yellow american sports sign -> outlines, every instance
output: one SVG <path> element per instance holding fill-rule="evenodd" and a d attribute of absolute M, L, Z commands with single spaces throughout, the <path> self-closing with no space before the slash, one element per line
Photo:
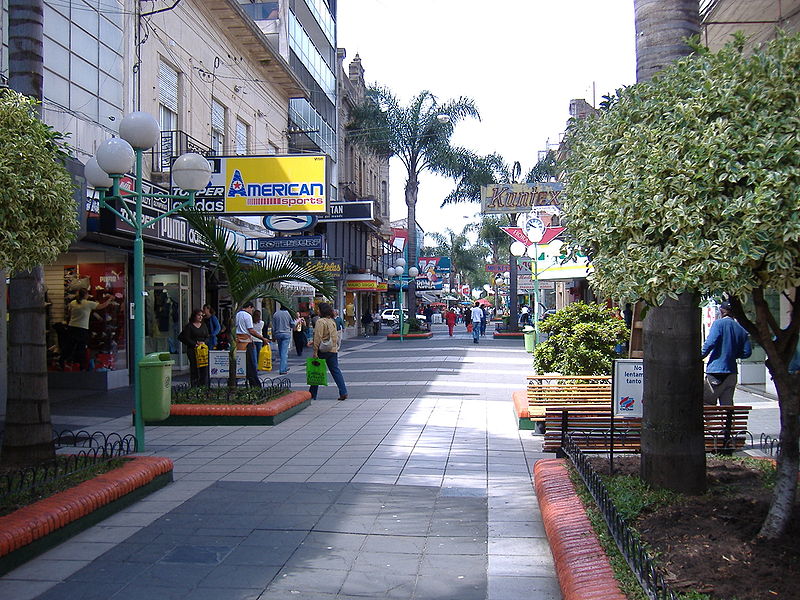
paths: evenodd
<path fill-rule="evenodd" d="M 263 156 L 211 157 L 212 177 L 208 187 L 196 195 L 198 208 L 207 212 L 223 214 L 260 215 L 287 213 L 325 213 L 327 209 L 326 157 L 319 155 L 294 155 L 290 156 Z"/>

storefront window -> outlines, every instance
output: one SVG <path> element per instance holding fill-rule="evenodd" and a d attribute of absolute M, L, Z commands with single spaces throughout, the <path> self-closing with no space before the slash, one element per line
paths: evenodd
<path fill-rule="evenodd" d="M 183 326 L 188 320 L 190 311 L 189 282 L 189 273 L 171 270 L 167 267 L 148 266 L 145 281 L 146 300 L 145 311 L 145 353 L 158 352 L 171 352 L 176 365 L 180 367 L 188 364 L 181 344 L 178 340 L 178 336 Z"/>
<path fill-rule="evenodd" d="M 109 371 L 127 368 L 127 336 L 126 332 L 127 282 L 126 264 L 123 256 L 103 253 L 88 253 L 84 255 L 64 255 L 60 264 L 46 266 L 47 302 L 48 369 L 52 370 L 75 371 Z M 78 318 L 82 309 L 86 315 L 84 302 L 97 302 L 88 313 L 88 320 Z"/>

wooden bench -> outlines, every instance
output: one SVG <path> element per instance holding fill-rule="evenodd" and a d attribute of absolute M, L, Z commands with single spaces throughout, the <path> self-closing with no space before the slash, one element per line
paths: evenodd
<path fill-rule="evenodd" d="M 603 409 L 591 406 L 548 407 L 545 419 L 545 436 L 543 447 L 544 452 L 557 452 L 561 446 L 561 433 L 565 422 L 574 442 L 585 452 L 608 452 L 610 447 L 611 429 L 611 408 Z M 705 451 L 711 453 L 731 453 L 744 447 L 749 433 L 746 427 L 751 406 L 704 406 L 704 429 Z M 614 451 L 633 453 L 640 453 L 641 431 L 641 423 L 640 419 L 621 418 L 614 418 Z"/>
<path fill-rule="evenodd" d="M 527 377 L 528 383 L 527 390 L 529 418 L 534 421 L 544 421 L 547 408 L 553 406 L 582 405 L 610 405 L 611 399 L 611 376 L 573 376 L 551 375 L 537 375 Z"/>

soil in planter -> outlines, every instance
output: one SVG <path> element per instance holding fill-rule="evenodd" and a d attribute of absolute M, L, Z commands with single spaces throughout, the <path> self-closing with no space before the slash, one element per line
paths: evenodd
<path fill-rule="evenodd" d="M 764 480 L 758 468 L 737 462 L 709 457 L 707 464 L 709 492 L 699 497 L 685 496 L 677 503 L 640 514 L 633 524 L 656 555 L 668 581 L 675 591 L 686 593 L 690 591 L 700 592 L 715 600 L 737 600 L 800 599 L 800 505 L 796 505 L 788 532 L 779 541 L 759 542 L 754 539 L 766 515 L 771 499 L 772 491 L 764 486 Z M 615 458 L 615 472 L 639 476 L 639 456 Z M 595 469 L 602 473 L 608 473 L 608 460 L 596 458 L 591 460 Z"/>

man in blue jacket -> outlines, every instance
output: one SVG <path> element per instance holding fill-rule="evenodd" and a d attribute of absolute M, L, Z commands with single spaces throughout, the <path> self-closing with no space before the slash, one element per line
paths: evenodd
<path fill-rule="evenodd" d="M 706 378 L 704 388 L 704 403 L 710 405 L 733 405 L 733 397 L 736 385 L 738 369 L 736 360 L 740 358 L 747 358 L 751 355 L 752 350 L 747 331 L 732 318 L 732 306 L 728 301 L 719 306 L 722 318 L 716 320 L 712 325 L 707 338 L 702 348 L 702 357 L 710 356 L 706 368 Z"/>

